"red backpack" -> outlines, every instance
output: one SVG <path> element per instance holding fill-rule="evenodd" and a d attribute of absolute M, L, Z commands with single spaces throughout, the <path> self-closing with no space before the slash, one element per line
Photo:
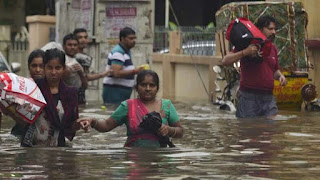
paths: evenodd
<path fill-rule="evenodd" d="M 232 21 L 229 25 L 227 29 L 226 38 L 228 40 L 235 46 L 236 51 L 240 51 L 246 48 L 251 44 L 254 44 L 258 46 L 262 52 L 262 56 L 265 57 L 269 55 L 271 47 L 271 41 L 250 21 L 246 18 L 236 18 L 236 19 Z"/>

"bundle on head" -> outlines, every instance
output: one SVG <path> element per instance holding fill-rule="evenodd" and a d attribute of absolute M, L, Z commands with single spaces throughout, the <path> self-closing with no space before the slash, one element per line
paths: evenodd
<path fill-rule="evenodd" d="M 260 63 L 264 60 L 263 59 L 262 57 L 266 57 L 270 54 L 271 44 L 272 46 L 271 40 L 266 37 L 251 21 L 246 18 L 240 17 L 242 18 L 237 18 L 231 22 L 228 26 L 228 28 L 226 34 L 226 39 L 230 41 L 235 47 L 235 51 L 240 51 L 246 48 L 250 45 L 252 44 L 257 46 L 259 50 L 259 53 L 261 50 L 262 56 L 260 56 L 258 52 L 257 56 L 253 57 L 248 56 L 247 59 L 255 62 Z"/>

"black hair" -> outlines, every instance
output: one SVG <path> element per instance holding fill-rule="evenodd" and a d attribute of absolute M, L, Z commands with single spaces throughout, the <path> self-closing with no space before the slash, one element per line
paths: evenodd
<path fill-rule="evenodd" d="M 32 51 L 29 56 L 28 59 L 28 67 L 29 67 L 35 57 L 36 58 L 41 57 L 43 60 L 44 62 L 45 57 L 45 53 L 44 51 L 40 49 L 35 49 L 37 50 Z"/>
<path fill-rule="evenodd" d="M 77 28 L 73 31 L 73 35 L 77 36 L 78 33 L 83 32 L 87 33 L 87 30 L 83 28 Z"/>
<path fill-rule="evenodd" d="M 64 67 L 66 66 L 65 63 L 65 53 L 62 51 L 56 48 L 52 49 L 50 49 L 45 52 L 44 66 L 45 65 L 49 62 L 49 61 L 54 59 L 58 59 L 62 66 Z"/>
<path fill-rule="evenodd" d="M 63 45 L 66 45 L 66 41 L 71 40 L 76 40 L 78 43 L 78 41 L 77 37 L 73 34 L 69 33 L 71 34 L 66 34 L 68 35 L 64 36 L 63 41 Z"/>
<path fill-rule="evenodd" d="M 270 24 L 272 22 L 276 24 L 276 22 L 275 18 L 271 17 L 273 16 L 265 15 L 267 16 L 261 16 L 258 20 L 256 24 L 256 26 L 260 29 L 265 28 L 263 27 L 268 27 Z"/>
<path fill-rule="evenodd" d="M 141 85 L 141 83 L 145 78 L 147 75 L 151 75 L 152 76 L 155 83 L 157 87 L 157 90 L 159 90 L 159 77 L 157 73 L 151 70 L 142 70 L 144 71 L 140 71 L 137 75 L 136 82 L 136 89 L 140 83 Z"/>
<path fill-rule="evenodd" d="M 135 35 L 136 34 L 134 30 L 132 28 L 126 27 L 124 28 L 120 31 L 119 38 L 120 42 L 122 37 L 123 38 L 124 38 L 128 36 L 129 35 L 133 35 L 131 34 Z"/>

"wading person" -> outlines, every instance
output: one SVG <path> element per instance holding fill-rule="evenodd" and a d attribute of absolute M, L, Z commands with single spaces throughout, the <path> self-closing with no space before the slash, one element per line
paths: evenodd
<path fill-rule="evenodd" d="M 87 78 L 85 77 L 85 73 L 82 67 L 75 58 L 75 56 L 78 51 L 78 43 L 79 45 L 77 38 L 72 34 L 67 34 L 63 39 L 63 48 L 65 52 L 66 56 L 66 59 L 65 64 L 67 68 L 65 69 L 65 73 L 63 79 L 67 85 L 77 87 L 79 92 L 77 93 L 82 94 L 81 88 L 86 89 L 87 87 Z M 82 95 L 79 96 L 82 97 Z"/>
<path fill-rule="evenodd" d="M 76 59 L 82 67 L 84 71 L 84 75 L 87 80 L 87 81 L 91 81 L 99 79 L 104 77 L 108 75 L 108 71 L 107 71 L 100 73 L 89 73 L 90 67 L 92 63 L 93 58 L 84 52 L 84 50 L 88 45 L 89 40 L 88 39 L 88 34 L 86 30 L 87 29 L 81 28 L 76 28 L 73 33 L 76 38 L 77 38 L 79 43 L 78 48 L 78 52 L 75 56 Z M 79 104 L 85 104 L 86 102 L 85 93 L 85 89 L 81 87 L 79 90 L 78 99 L 79 97 Z"/>
<path fill-rule="evenodd" d="M 237 107 L 236 116 L 240 118 L 251 117 L 271 117 L 276 115 L 278 111 L 275 98 L 273 95 L 274 79 L 279 80 L 281 85 L 284 86 L 288 83 L 284 75 L 280 72 L 278 62 L 278 52 L 276 46 L 272 43 L 271 50 L 269 56 L 263 58 L 262 62 L 258 63 L 254 61 L 250 60 L 250 56 L 252 57 L 257 56 L 258 51 L 258 47 L 254 45 L 250 45 L 245 49 L 241 51 L 235 52 L 236 51 L 231 52 L 224 57 L 222 61 L 222 65 L 230 65 L 240 60 L 240 84 L 238 102 Z M 260 30 L 268 39 L 272 39 L 275 37 L 276 29 L 276 23 L 274 18 L 269 16 L 264 16 L 259 18 L 256 25 Z"/>
<path fill-rule="evenodd" d="M 162 99 L 157 99 L 156 96 L 159 89 L 159 78 L 157 74 L 149 69 L 138 73 L 136 81 L 136 89 L 140 98 L 123 101 L 119 107 L 115 111 L 108 120 L 98 120 L 91 118 L 83 118 L 78 120 L 82 128 L 87 131 L 89 127 L 93 128 L 100 132 L 107 132 L 112 130 L 118 126 L 125 124 L 127 128 L 127 140 L 125 144 L 126 147 L 165 147 L 166 145 L 162 146 L 161 138 L 167 136 L 175 138 L 181 138 L 183 135 L 183 130 L 175 108 L 170 100 Z M 152 121 L 151 126 L 159 126 L 156 133 L 152 128 L 145 128 L 148 122 Z M 160 125 L 158 124 L 157 119 L 160 119 Z M 145 126 L 140 125 L 141 121 L 142 123 Z"/>
<path fill-rule="evenodd" d="M 36 145 L 47 146 L 66 146 L 66 138 L 71 141 L 75 135 L 75 131 L 79 129 L 78 123 L 75 123 L 78 116 L 78 104 L 77 89 L 74 87 L 70 87 L 66 86 L 62 79 L 66 67 L 65 62 L 65 54 L 61 51 L 57 49 L 50 49 L 45 52 L 45 57 L 43 62 L 44 66 L 44 78 L 35 80 L 47 103 L 44 109 L 36 121 L 28 126 L 25 134 L 22 139 L 21 144 L 23 146 L 32 146 Z"/>
<path fill-rule="evenodd" d="M 28 58 L 28 67 L 30 75 L 31 78 L 35 80 L 36 79 L 40 79 L 44 77 L 44 70 L 43 61 L 45 53 L 45 52 L 39 49 L 31 52 Z"/>
<path fill-rule="evenodd" d="M 130 98 L 132 92 L 132 88 L 134 85 L 134 75 L 141 71 L 144 68 L 142 67 L 135 69 L 131 57 L 130 49 L 135 46 L 136 38 L 135 32 L 132 28 L 124 27 L 120 32 L 119 39 L 120 37 L 120 43 L 112 49 L 108 56 L 106 70 L 112 72 L 112 76 L 108 76 L 103 79 L 103 95 L 102 93 L 104 104 L 112 103 L 110 104 L 120 104 L 121 102 Z"/>
<path fill-rule="evenodd" d="M 45 56 L 45 52 L 39 49 L 38 49 L 31 52 L 28 58 L 28 68 L 30 76 L 34 80 L 43 78 L 44 76 L 44 70 L 43 61 Z M 21 123 L 16 123 L 14 127 L 12 128 L 11 133 L 12 134 L 18 137 L 19 137 L 23 136 L 26 130 L 26 127 L 24 126 L 28 125 L 22 121 L 19 122 Z"/>

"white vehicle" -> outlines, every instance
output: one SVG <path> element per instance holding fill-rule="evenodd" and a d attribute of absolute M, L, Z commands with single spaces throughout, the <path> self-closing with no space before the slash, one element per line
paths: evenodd
<path fill-rule="evenodd" d="M 19 71 L 21 67 L 21 64 L 16 62 L 13 62 L 9 65 L 7 61 L 4 56 L 3 56 L 1 52 L 0 53 L 0 72 L 10 72 L 15 73 Z"/>

